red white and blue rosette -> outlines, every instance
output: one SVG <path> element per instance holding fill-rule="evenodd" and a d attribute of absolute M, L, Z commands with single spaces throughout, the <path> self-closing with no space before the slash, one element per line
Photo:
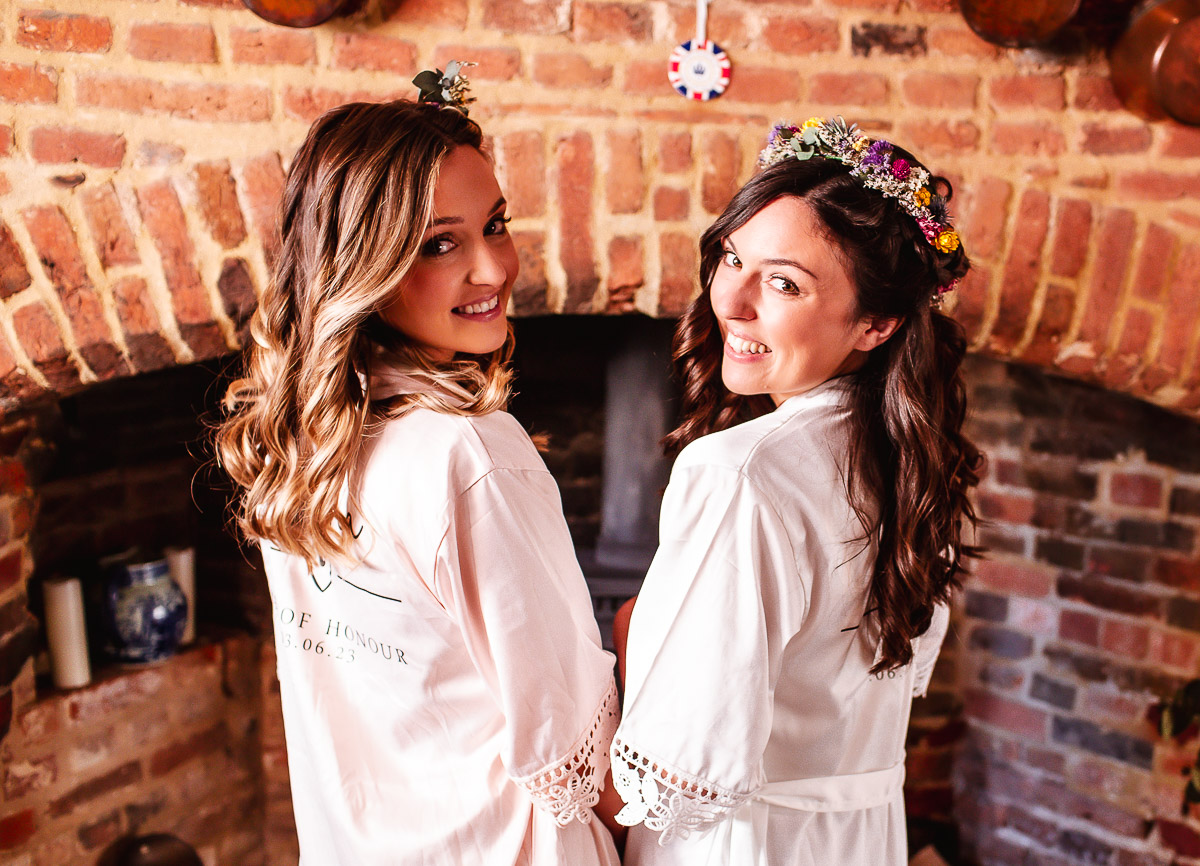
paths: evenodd
<path fill-rule="evenodd" d="M 716 43 L 703 39 L 685 41 L 673 50 L 668 65 L 668 79 L 677 92 L 689 99 L 705 101 L 720 96 L 729 84 L 731 73 L 731 63 L 727 55 Z"/>

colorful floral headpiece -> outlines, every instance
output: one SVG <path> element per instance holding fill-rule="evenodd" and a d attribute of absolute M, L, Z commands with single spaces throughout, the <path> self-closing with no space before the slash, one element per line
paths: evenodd
<path fill-rule="evenodd" d="M 805 161 L 815 155 L 838 161 L 850 167 L 850 174 L 869 188 L 897 201 L 901 207 L 915 218 L 928 242 L 941 253 L 952 252 L 960 246 L 960 238 L 951 226 L 944 199 L 929 189 L 929 172 L 901 157 L 893 158 L 893 144 L 884 140 L 872 140 L 859 130 L 855 124 L 848 125 L 841 116 L 830 120 L 820 117 L 809 118 L 802 126 L 779 124 L 772 129 L 767 146 L 759 154 L 759 167 L 765 167 L 789 158 Z M 950 285 L 939 287 L 939 295 L 958 287 L 956 279 Z"/>
<path fill-rule="evenodd" d="M 477 64 L 472 62 L 452 61 L 447 64 L 444 74 L 440 69 L 421 71 L 411 82 L 419 88 L 419 102 L 427 102 L 458 110 L 465 115 L 469 114 L 468 105 L 476 100 L 468 95 L 469 81 L 461 70 Z"/>

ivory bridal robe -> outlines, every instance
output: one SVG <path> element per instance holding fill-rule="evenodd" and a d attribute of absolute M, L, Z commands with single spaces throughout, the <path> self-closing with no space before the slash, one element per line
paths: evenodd
<path fill-rule="evenodd" d="M 907 862 L 903 799 L 904 747 L 912 696 L 925 689 L 945 631 L 948 611 L 940 605 L 929 630 L 916 642 L 914 663 L 892 673 L 871 675 L 877 648 L 864 607 L 874 553 L 851 509 L 844 490 L 847 411 L 844 385 L 834 380 L 784 402 L 775 412 L 691 443 L 678 457 L 663 502 L 659 547 L 640 594 L 629 627 L 624 715 L 613 744 L 613 772 L 625 805 L 617 820 L 633 826 L 626 848 L 625 866 L 899 866 Z"/>
<path fill-rule="evenodd" d="M 351 518 L 357 537 L 353 562 L 307 568 L 303 560 L 262 545 L 271 595 L 293 801 L 303 866 L 618 866 L 611 838 L 591 810 L 608 766 L 607 750 L 618 715 L 610 655 L 604 651 L 561 508 L 557 487 L 522 427 L 505 412 L 465 418 L 419 408 L 385 424 L 366 442 L 358 473 L 359 511 Z M 371 383 L 372 398 L 385 397 L 409 387 L 404 376 L 387 372 Z"/>

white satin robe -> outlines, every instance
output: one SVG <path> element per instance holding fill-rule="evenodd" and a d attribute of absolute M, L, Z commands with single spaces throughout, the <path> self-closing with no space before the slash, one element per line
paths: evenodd
<path fill-rule="evenodd" d="M 612 839 L 591 811 L 608 766 L 607 752 L 618 714 L 610 653 L 603 652 L 588 593 L 563 516 L 557 486 L 522 427 L 506 412 L 464 418 L 418 408 L 385 426 L 368 441 L 360 465 L 361 513 L 355 516 L 358 564 L 325 564 L 310 571 L 300 559 L 262 545 L 271 594 L 294 809 L 303 866 L 618 866 Z M 406 387 L 404 377 L 385 374 L 370 385 L 375 398 Z"/>
<path fill-rule="evenodd" d="M 907 860 L 903 797 L 904 747 L 912 696 L 925 689 L 947 625 L 947 609 L 939 605 L 931 628 L 917 641 L 915 662 L 892 674 L 870 675 L 877 651 L 864 610 L 875 546 L 866 542 L 846 498 L 841 467 L 846 465 L 845 387 L 837 379 L 788 400 L 768 415 L 695 441 L 677 459 L 663 503 L 659 546 L 631 619 L 624 715 L 613 744 L 613 769 L 618 790 L 627 803 L 617 820 L 633 826 L 626 849 L 625 866 L 902 866 Z"/>

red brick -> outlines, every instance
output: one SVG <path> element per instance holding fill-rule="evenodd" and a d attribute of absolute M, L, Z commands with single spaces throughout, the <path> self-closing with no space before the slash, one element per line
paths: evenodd
<path fill-rule="evenodd" d="M 589 313 L 599 284 L 592 233 L 592 222 L 594 214 L 592 193 L 595 175 L 595 150 L 590 133 L 582 131 L 559 137 L 555 147 L 556 187 L 560 204 L 560 260 L 566 277 L 567 297 L 563 313 Z"/>
<path fill-rule="evenodd" d="M 235 28 L 230 29 L 232 58 L 235 63 L 257 65 L 280 65 L 313 66 L 316 60 L 316 46 L 314 37 L 309 32 L 300 32 L 282 28 Z"/>
<path fill-rule="evenodd" d="M 661 134 L 659 142 L 659 156 L 658 171 L 665 173 L 677 173 L 688 171 L 692 166 L 692 160 L 691 133 L 687 131 L 679 132 L 665 132 Z"/>
<path fill-rule="evenodd" d="M 294 119 L 309 123 L 328 110 L 349 102 L 377 102 L 387 99 L 386 95 L 367 91 L 342 91 L 319 87 L 286 87 L 282 99 L 284 114 Z"/>
<path fill-rule="evenodd" d="M 0 221 L 0 298 L 7 298 L 27 288 L 31 284 L 32 279 L 25 265 L 24 257 L 16 243 L 8 226 Z"/>
<path fill-rule="evenodd" d="M 915 72 L 905 76 L 902 82 L 902 92 L 906 103 L 913 106 L 931 108 L 950 108 L 969 109 L 975 107 L 980 78 L 975 75 L 931 72 Z"/>
<path fill-rule="evenodd" d="M 654 193 L 653 204 L 654 217 L 656 221 L 680 221 L 688 218 L 690 204 L 690 197 L 687 190 L 678 189 L 667 187 L 657 187 Z"/>
<path fill-rule="evenodd" d="M 740 155 L 737 138 L 732 134 L 714 131 L 703 134 L 698 146 L 702 161 L 701 194 L 701 204 L 706 211 L 713 214 L 721 212 L 737 190 Z"/>
<path fill-rule="evenodd" d="M 978 264 L 974 264 L 953 294 L 955 304 L 952 315 L 963 327 L 969 341 L 974 341 L 978 339 L 991 289 L 992 276 L 989 268 Z"/>
<path fill-rule="evenodd" d="M 98 16 L 74 15 L 48 11 L 27 10 L 20 13 L 15 34 L 17 44 L 43 51 L 58 51 L 92 53 L 100 53 L 108 51 L 112 43 L 112 26 L 107 18 Z"/>
<path fill-rule="evenodd" d="M 541 232 L 529 232 L 516 231 L 512 233 L 520 264 L 520 269 L 513 289 L 512 304 L 518 316 L 544 315 L 550 311 L 547 297 L 548 287 L 545 262 L 545 238 Z"/>
<path fill-rule="evenodd" d="M 758 104 L 791 103 L 798 99 L 800 91 L 800 77 L 798 73 L 765 66 L 753 66 L 741 63 L 732 74 L 730 82 L 723 98 L 728 101 Z"/>
<path fill-rule="evenodd" d="M 17 585 L 24 575 L 23 566 L 23 556 L 22 551 L 18 549 L 0 558 L 0 591 L 6 591 Z"/>
<path fill-rule="evenodd" d="M 383 71 L 407 75 L 416 72 L 416 45 L 405 40 L 365 33 L 340 33 L 335 36 L 331 64 L 332 68 Z"/>
<path fill-rule="evenodd" d="M 56 291 L 67 315 L 81 355 L 98 377 L 103 379 L 128 371 L 109 331 L 100 299 L 89 278 L 72 228 L 61 210 L 53 206 L 40 206 L 24 210 L 23 217 L 38 252 L 41 263 Z"/>
<path fill-rule="evenodd" d="M 382 8 L 387 20 L 410 25 L 418 25 L 460 31 L 465 29 L 467 24 L 468 6 L 467 0 L 404 0 L 404 2 L 393 2 L 384 4 Z"/>
<path fill-rule="evenodd" d="M 698 251 L 696 238 L 690 233 L 669 232 L 660 236 L 661 279 L 658 308 L 659 315 L 678 316 L 685 310 L 697 286 Z"/>
<path fill-rule="evenodd" d="M 521 33 L 550 34 L 566 32 L 569 26 L 572 8 L 570 0 L 524 0 L 517 2 L 510 0 L 484 0 L 483 17 L 485 26 L 506 33 Z"/>
<path fill-rule="evenodd" d="M 284 183 L 284 176 L 279 155 L 275 153 L 267 153 L 246 162 L 241 171 L 241 190 L 247 206 L 247 212 L 270 261 L 278 247 L 277 229 L 278 214 Z"/>
<path fill-rule="evenodd" d="M 154 752 L 149 758 L 149 770 L 151 775 L 156 777 L 165 775 L 183 764 L 207 754 L 221 750 L 225 747 L 229 734 L 223 722 L 218 722 L 208 728 L 191 735 L 187 739 L 173 743 Z"/>
<path fill-rule="evenodd" d="M 972 258 L 991 259 L 1000 253 L 1004 239 L 1012 190 L 1011 184 L 1000 178 L 990 176 L 981 179 L 968 188 L 969 204 L 965 212 L 964 229 L 965 237 L 969 239 L 969 247 Z"/>
<path fill-rule="evenodd" d="M 769 50 L 791 56 L 805 56 L 819 53 L 836 51 L 841 43 L 837 19 L 808 15 L 771 15 L 766 17 L 762 31 L 765 47 Z"/>
<path fill-rule="evenodd" d="M 1055 582 L 1053 572 L 1041 569 L 1036 566 L 1010 563 L 995 559 L 978 561 L 974 566 L 974 576 L 972 582 L 1001 593 L 1037 598 L 1049 596 Z"/>
<path fill-rule="evenodd" d="M 115 281 L 111 288 L 118 316 L 123 328 L 130 361 L 135 370 L 142 372 L 157 370 L 173 365 L 176 359 L 170 345 L 160 332 L 160 323 L 145 281 L 141 277 L 129 276 Z"/>
<path fill-rule="evenodd" d="M 1021 358 L 1032 363 L 1050 366 L 1058 355 L 1062 340 L 1074 318 L 1075 304 L 1075 292 L 1067 287 L 1052 283 L 1047 286 L 1041 313 L 1038 320 L 1033 338 Z"/>
<path fill-rule="evenodd" d="M 868 9 L 893 13 L 899 10 L 900 4 L 900 0 L 829 0 L 831 4 L 838 7 Z"/>
<path fill-rule="evenodd" d="M 0 101 L 19 103 L 38 103 L 43 104 L 56 102 L 58 93 L 58 70 L 49 67 L 0 62 Z"/>
<path fill-rule="evenodd" d="M 597 2 L 575 2 L 572 16 L 572 38 L 578 41 L 591 42 L 635 43 L 649 41 L 652 35 L 653 25 L 652 10 L 648 5 L 636 3 Z"/>
<path fill-rule="evenodd" d="M 660 61 L 636 60 L 631 62 L 626 66 L 624 78 L 624 92 L 648 95 L 657 95 L 676 94 L 667 77 L 665 62 Z"/>
<path fill-rule="evenodd" d="M 644 255 L 642 238 L 637 236 L 619 236 L 613 238 L 609 244 L 608 303 L 605 312 L 614 313 L 626 313 L 635 311 L 634 295 L 645 283 Z"/>
<path fill-rule="evenodd" d="M 269 119 L 271 102 L 270 90 L 264 86 L 205 83 L 166 83 L 152 79 L 99 73 L 86 73 L 79 76 L 76 86 L 76 99 L 80 105 L 111 109 L 137 115 L 148 114 L 163 114 L 198 121 L 260 121 Z"/>
<path fill-rule="evenodd" d="M 1177 238 L 1173 232 L 1156 223 L 1152 223 L 1148 227 L 1139 259 L 1139 263 L 1133 285 L 1133 292 L 1136 297 L 1151 301 L 1158 301 L 1162 299 L 1166 285 L 1168 270 L 1174 256 Z"/>
<path fill-rule="evenodd" d="M 1061 75 L 1019 75 L 997 77 L 989 81 L 990 101 L 992 106 L 999 109 L 1010 108 L 1025 110 L 1035 109 L 1060 110 L 1065 107 L 1065 84 Z"/>
<path fill-rule="evenodd" d="M 979 689 L 969 689 L 965 696 L 965 712 L 968 717 L 988 725 L 999 727 L 1036 742 L 1046 742 L 1049 714 L 1026 705 Z"/>
<path fill-rule="evenodd" d="M 1168 157 L 1191 158 L 1200 152 L 1200 128 L 1186 126 L 1179 124 L 1168 125 L 1163 131 L 1165 133 L 1161 149 L 1161 155 Z"/>
<path fill-rule="evenodd" d="M 37 302 L 21 307 L 13 313 L 13 324 L 17 337 L 27 354 L 55 391 L 66 392 L 78 387 L 80 383 L 78 370 L 72 361 L 62 339 L 57 325 L 43 303 Z"/>
<path fill-rule="evenodd" d="M 1129 197 L 1155 200 L 1193 199 L 1200 198 L 1200 174 L 1175 174 L 1157 171 L 1142 171 L 1120 174 L 1117 179 L 1117 190 Z"/>
<path fill-rule="evenodd" d="M 226 248 L 231 248 L 241 243 L 246 238 L 246 228 L 239 206 L 235 185 L 227 161 L 198 164 L 195 169 L 195 178 L 200 209 L 214 238 Z"/>
<path fill-rule="evenodd" d="M 1150 638 L 1150 630 L 1144 625 L 1118 620 L 1103 620 L 1100 638 L 1100 647 L 1105 651 L 1131 659 L 1140 660 L 1144 658 L 1149 650 Z"/>
<path fill-rule="evenodd" d="M 720 34 L 716 41 L 723 50 L 729 52 L 739 49 L 751 49 L 754 44 L 748 28 L 750 17 L 741 10 L 728 11 L 728 7 L 719 8 L 712 4 L 709 8 L 707 34 Z M 678 5 L 670 7 L 670 25 L 668 33 L 668 40 L 672 45 L 695 39 L 695 5 Z"/>
<path fill-rule="evenodd" d="M 545 158 L 545 142 L 541 131 L 527 130 L 502 134 L 498 140 L 497 153 L 498 175 L 508 203 L 510 214 L 516 217 L 535 217 L 543 215 L 545 209 L 547 176 Z"/>
<path fill-rule="evenodd" d="M 534 56 L 532 75 L 534 82 L 548 86 L 572 89 L 605 87 L 611 82 L 613 74 L 613 65 L 604 63 L 594 64 L 586 57 L 573 53 L 562 52 L 560 53 L 539 53 Z"/>
<path fill-rule="evenodd" d="M 180 202 L 168 179 L 146 184 L 137 190 L 137 195 L 143 221 L 160 254 L 164 276 L 172 298 L 172 306 L 176 319 L 182 324 L 197 324 L 211 321 L 214 316 L 210 300 L 196 268 L 194 250 Z"/>
<path fill-rule="evenodd" d="M 1185 361 L 1195 330 L 1195 324 L 1200 313 L 1200 244 L 1191 244 L 1182 249 L 1169 274 L 1165 308 L 1171 312 L 1166 318 L 1162 345 L 1159 354 L 1159 361 L 1171 369 L 1178 370 Z"/>
<path fill-rule="evenodd" d="M 1113 88 L 1111 77 L 1107 75 L 1080 75 L 1076 81 L 1073 103 L 1074 107 L 1094 111 L 1112 111 L 1123 110 L 1123 107 Z"/>
<path fill-rule="evenodd" d="M 1100 155 L 1143 153 L 1148 151 L 1152 143 L 1151 130 L 1146 125 L 1130 126 L 1113 126 L 1102 123 L 1088 123 L 1083 126 L 1084 139 L 1082 145 L 1082 152 Z"/>
<path fill-rule="evenodd" d="M 12 154 L 14 142 L 14 137 L 12 127 L 6 124 L 0 124 L 0 157 L 6 157 Z"/>
<path fill-rule="evenodd" d="M 1067 146 L 1057 121 L 1047 122 L 1008 123 L 999 122 L 993 125 L 991 147 L 994 152 L 1005 155 L 1056 156 L 1061 155 Z"/>
<path fill-rule="evenodd" d="M 1150 663 L 1184 671 L 1190 673 L 1195 671 L 1197 663 L 1200 659 L 1200 640 L 1194 636 L 1153 630 L 1150 635 L 1147 659 Z"/>
<path fill-rule="evenodd" d="M 86 220 L 101 263 L 106 269 L 116 265 L 136 264 L 140 261 L 133 236 L 123 213 L 115 191 L 110 182 L 81 192 L 80 199 Z"/>
<path fill-rule="evenodd" d="M 1033 497 L 989 492 L 982 492 L 977 495 L 978 507 L 981 515 L 985 520 L 1024 525 L 1029 525 L 1035 512 Z"/>
<path fill-rule="evenodd" d="M 636 213 L 641 210 L 645 191 L 645 182 L 643 168 L 641 133 L 635 129 L 609 131 L 606 136 L 609 159 L 608 169 L 606 173 L 606 194 L 609 212 L 616 214 Z"/>
<path fill-rule="evenodd" d="M 442 45 L 437 48 L 434 61 L 437 68 L 444 69 L 448 62 L 468 58 L 477 65 L 465 71 L 470 81 L 507 81 L 519 76 L 521 69 L 521 52 L 515 48 L 454 45 Z"/>
<path fill-rule="evenodd" d="M 0 850 L 11 851 L 21 848 L 27 842 L 34 837 L 37 829 L 37 822 L 32 808 L 6 815 L 0 819 Z"/>
<path fill-rule="evenodd" d="M 100 797 L 141 781 L 143 777 L 142 766 L 135 760 L 127 762 L 104 773 L 80 783 L 64 794 L 57 797 L 49 803 L 48 811 L 50 816 L 59 817 L 74 812 L 78 807 L 88 805 Z"/>
<path fill-rule="evenodd" d="M 1132 385 L 1132 381 L 1146 364 L 1146 349 L 1158 327 L 1158 314 L 1143 309 L 1131 307 L 1126 310 L 1115 352 L 1108 359 L 1103 374 L 1103 380 L 1108 387 L 1116 390 L 1127 391 Z"/>
<path fill-rule="evenodd" d="M 1005 353 L 1010 352 L 1025 331 L 1039 281 L 1043 250 L 1048 235 L 1050 212 L 1050 197 L 1044 191 L 1032 188 L 1026 190 L 1019 204 L 1016 225 L 1005 270 L 999 313 L 988 346 L 994 351 Z"/>
<path fill-rule="evenodd" d="M 1088 245 L 1092 223 L 1092 205 L 1087 201 L 1071 199 L 1064 199 L 1059 201 L 1056 211 L 1056 226 L 1051 265 L 1051 270 L 1055 275 L 1067 277 L 1077 277 L 1081 272 L 1086 261 Z"/>
<path fill-rule="evenodd" d="M 143 60 L 188 63 L 215 63 L 217 59 L 215 35 L 211 27 L 205 24 L 181 24 L 157 22 L 138 22 L 131 25 L 128 46 L 130 56 Z"/>
<path fill-rule="evenodd" d="M 1129 472 L 1119 472 L 1112 475 L 1110 487 L 1110 499 L 1114 504 L 1150 508 L 1162 507 L 1164 486 L 1161 479 L 1155 476 Z"/>
<path fill-rule="evenodd" d="M 1118 309 L 1125 277 L 1130 261 L 1136 225 L 1134 216 L 1129 210 L 1109 209 L 1104 213 L 1099 229 L 1096 263 L 1088 297 L 1088 304 L 1080 331 L 1080 339 L 1092 343 L 1098 351 L 1102 346 Z"/>
<path fill-rule="evenodd" d="M 75 161 L 102 168 L 117 168 L 122 164 L 126 148 L 125 138 L 119 134 L 96 132 L 70 127 L 38 127 L 33 130 L 30 137 L 30 154 L 35 161 L 43 163 L 67 163 Z"/>
<path fill-rule="evenodd" d="M 875 106 L 885 104 L 889 97 L 889 88 L 887 76 L 865 73 L 841 73 L 829 72 L 812 75 L 809 79 L 809 98 L 813 103 L 830 105 Z"/>
<path fill-rule="evenodd" d="M 980 140 L 980 130 L 972 121 L 936 121 L 906 122 L 901 124 L 902 140 L 911 143 L 911 150 L 920 153 L 923 157 L 953 155 L 959 156 L 976 151 Z"/>

